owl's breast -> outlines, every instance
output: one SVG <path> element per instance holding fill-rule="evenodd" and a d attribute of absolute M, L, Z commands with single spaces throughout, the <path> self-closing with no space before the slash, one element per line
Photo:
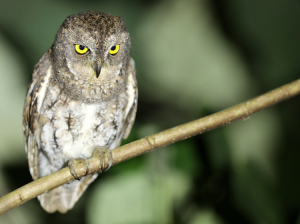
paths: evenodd
<path fill-rule="evenodd" d="M 46 153 L 48 158 L 54 162 L 62 160 L 67 161 L 71 158 L 81 157 L 88 158 L 91 156 L 95 146 L 104 146 L 111 149 L 116 147 L 119 145 L 122 138 L 122 133 L 124 110 L 126 103 L 126 99 L 125 94 L 121 94 L 117 97 L 109 101 L 91 104 L 89 104 L 78 101 L 71 100 L 60 91 L 51 88 L 46 95 L 40 114 L 39 123 L 41 126 L 41 144 L 42 148 Z"/>

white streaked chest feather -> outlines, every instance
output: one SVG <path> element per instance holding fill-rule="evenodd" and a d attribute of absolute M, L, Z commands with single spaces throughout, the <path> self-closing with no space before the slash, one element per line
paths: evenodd
<path fill-rule="evenodd" d="M 105 146 L 111 149 L 115 148 L 120 142 L 122 138 L 122 129 L 124 114 L 124 110 L 127 104 L 126 95 L 122 94 L 108 102 L 103 102 L 96 104 L 88 104 L 76 101 L 70 100 L 60 92 L 59 88 L 56 87 L 52 88 L 48 88 L 43 104 L 40 109 L 40 116 L 39 121 L 41 133 L 41 146 L 44 156 L 53 167 L 53 169 L 60 168 L 71 158 L 81 157 L 88 158 L 91 156 L 95 146 Z"/>

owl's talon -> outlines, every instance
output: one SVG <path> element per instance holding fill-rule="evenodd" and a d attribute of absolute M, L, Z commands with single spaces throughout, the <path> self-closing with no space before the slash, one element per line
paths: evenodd
<path fill-rule="evenodd" d="M 77 159 L 71 158 L 68 163 L 68 167 L 69 167 L 71 173 L 76 180 L 80 180 L 80 178 L 79 178 L 75 169 L 74 166 L 77 163 L 83 163 L 86 167 L 86 173 L 85 175 L 89 173 L 89 164 L 88 160 L 87 160 L 83 158 L 75 158 Z"/>
<path fill-rule="evenodd" d="M 100 157 L 100 161 L 101 171 L 100 169 L 99 173 L 102 173 L 102 171 L 106 171 L 109 170 L 112 165 L 113 161 L 112 153 L 111 150 L 106 148 L 107 147 L 101 146 L 99 146 L 95 148 L 93 153 L 91 157 L 98 156 Z M 105 163 L 106 157 L 108 161 L 107 166 L 108 167 L 105 167 Z"/>

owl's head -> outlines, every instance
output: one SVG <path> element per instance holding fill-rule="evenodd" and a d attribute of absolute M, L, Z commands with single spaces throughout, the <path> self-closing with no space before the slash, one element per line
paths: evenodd
<path fill-rule="evenodd" d="M 129 55 L 130 41 L 129 35 L 126 30 L 124 21 L 120 17 L 98 12 L 84 12 L 67 17 L 57 33 L 52 49 L 51 54 L 54 72 L 54 79 L 69 97 L 86 102 L 94 102 L 109 99 L 124 90 L 127 76 L 127 69 L 130 57 Z"/>

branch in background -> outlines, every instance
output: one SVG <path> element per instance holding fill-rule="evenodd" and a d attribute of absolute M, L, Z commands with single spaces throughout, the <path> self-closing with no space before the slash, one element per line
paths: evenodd
<path fill-rule="evenodd" d="M 163 146 L 194 136 L 225 125 L 240 119 L 246 119 L 252 114 L 272 105 L 296 95 L 300 93 L 300 80 L 296 80 L 296 81 L 278 88 L 267 93 L 245 102 L 230 108 L 211 115 L 158 133 L 117 148 L 112 150 L 113 160 L 113 165 L 117 164 Z M 68 167 L 61 170 L 36 180 L 0 198 L 0 215 L 15 207 L 20 205 L 32 199 L 45 192 L 75 180 Z M 100 162 L 99 158 L 91 157 L 93 158 L 88 159 L 89 165 L 89 174 L 101 170 Z M 79 178 L 80 178 L 86 175 L 86 169 L 83 163 L 77 163 L 74 166 Z M 105 168 L 107 165 L 107 159 L 106 157 Z"/>

